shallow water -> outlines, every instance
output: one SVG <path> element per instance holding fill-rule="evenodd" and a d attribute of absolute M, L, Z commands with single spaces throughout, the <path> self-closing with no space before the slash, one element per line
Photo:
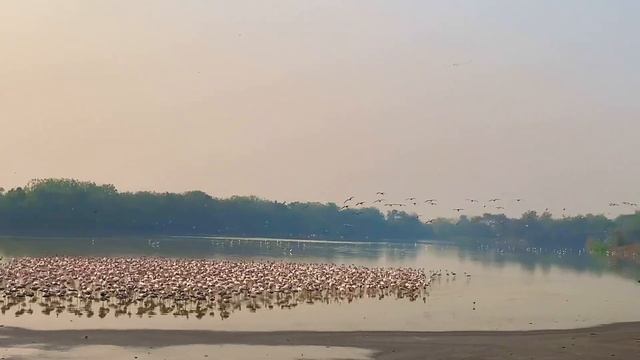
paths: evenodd
<path fill-rule="evenodd" d="M 81 346 L 68 349 L 58 349 L 42 348 L 37 344 L 26 347 L 12 347 L 0 350 L 1 358 L 18 357 L 22 359 L 63 359 L 67 360 L 80 359 L 104 360 L 119 359 L 138 359 L 142 360 L 149 359 L 218 359 L 241 360 L 266 359 L 292 360 L 305 359 L 364 360 L 371 358 L 372 351 L 364 349 L 340 347 L 308 346 L 273 346 L 251 345 L 193 345 L 161 347 L 157 348 L 127 347 L 101 345 Z"/>
<path fill-rule="evenodd" d="M 615 322 L 640 320 L 640 311 L 635 300 L 640 298 L 639 270 L 636 266 L 606 258 L 593 257 L 581 250 L 505 249 L 486 247 L 459 247 L 440 244 L 417 243 L 413 244 L 388 244 L 287 241 L 257 239 L 177 238 L 119 239 L 0 239 L 0 253 L 1 257 L 60 255 L 109 256 L 154 256 L 261 259 L 279 259 L 285 261 L 350 263 L 372 266 L 407 266 L 457 271 L 456 279 L 443 277 L 430 288 L 426 301 L 409 302 L 404 299 L 359 299 L 353 302 L 304 304 L 292 309 L 261 309 L 254 313 L 246 309 L 236 310 L 231 317 L 223 320 L 218 316 L 206 316 L 201 319 L 160 315 L 128 316 L 115 317 L 112 313 L 102 319 L 81 317 L 65 312 L 58 315 L 44 315 L 34 307 L 34 314 L 15 317 L 13 310 L 0 317 L 0 324 L 41 329 L 126 328 L 241 330 L 504 330 L 570 328 Z"/>

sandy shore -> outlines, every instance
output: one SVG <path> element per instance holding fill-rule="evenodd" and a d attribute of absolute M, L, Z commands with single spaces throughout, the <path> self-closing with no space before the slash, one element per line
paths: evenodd
<path fill-rule="evenodd" d="M 237 345 L 330 347 L 372 350 L 371 355 L 376 359 L 426 359 L 460 359 L 601 359 L 606 358 L 635 359 L 640 358 L 640 322 L 614 324 L 582 329 L 503 332 L 271 332 L 233 332 L 141 330 L 76 330 L 42 331 L 6 327 L 0 328 L 0 349 L 34 347 L 50 351 L 68 351 L 76 348 L 107 345 L 123 348 L 140 348 L 151 349 L 184 345 L 187 352 L 190 346 L 233 344 Z M 6 354 L 7 360 L 12 355 Z M 204 357 L 216 356 L 212 354 Z"/>

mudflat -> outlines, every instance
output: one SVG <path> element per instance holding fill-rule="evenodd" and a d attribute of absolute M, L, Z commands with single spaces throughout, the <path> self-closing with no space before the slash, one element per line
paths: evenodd
<path fill-rule="evenodd" d="M 104 345 L 121 348 L 154 349 L 179 346 L 185 359 L 191 345 L 195 348 L 205 345 L 241 345 L 299 347 L 350 348 L 370 350 L 369 355 L 376 359 L 595 359 L 613 358 L 624 359 L 640 359 L 640 322 L 611 324 L 588 328 L 561 330 L 442 332 L 370 332 L 366 331 L 344 332 L 310 332 L 306 331 L 252 332 L 199 331 L 185 330 L 36 330 L 8 327 L 0 328 L 0 349 L 31 348 L 56 352 L 64 352 Z M 11 358 L 11 353 L 0 353 L 0 357 Z M 215 352 L 197 357 L 215 357 Z M 26 353 L 19 358 L 30 358 Z"/>

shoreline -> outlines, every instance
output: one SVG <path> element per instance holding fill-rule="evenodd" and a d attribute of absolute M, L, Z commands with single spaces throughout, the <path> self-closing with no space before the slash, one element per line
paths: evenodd
<path fill-rule="evenodd" d="M 0 348 L 20 346 L 34 346 L 62 352 L 75 347 L 94 345 L 107 345 L 123 347 L 154 347 L 233 344 L 239 345 L 296 346 L 314 346 L 359 348 L 373 350 L 375 359 L 423 359 L 427 353 L 434 359 L 496 358 L 527 359 L 535 358 L 564 359 L 601 359 L 605 357 L 628 359 L 636 358 L 640 353 L 640 322 L 625 322 L 583 328 L 569 329 L 508 331 L 445 331 L 441 332 L 389 331 L 287 331 L 265 332 L 186 330 L 35 330 L 13 327 L 0 327 Z"/>

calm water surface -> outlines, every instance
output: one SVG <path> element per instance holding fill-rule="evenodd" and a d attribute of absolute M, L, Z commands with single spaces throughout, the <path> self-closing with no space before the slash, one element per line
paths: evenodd
<path fill-rule="evenodd" d="M 616 261 L 606 257 L 593 257 L 581 250 L 510 249 L 481 246 L 458 246 L 423 242 L 407 244 L 303 241 L 255 239 L 186 238 L 33 239 L 0 238 L 0 257 L 67 255 L 90 256 L 153 256 L 225 259 L 262 259 L 304 262 L 327 262 L 377 266 L 410 266 L 432 270 L 445 269 L 457 272 L 458 277 L 444 277 L 430 288 L 425 301 L 410 302 L 406 299 L 360 299 L 353 302 L 304 304 L 289 310 L 261 309 L 254 313 L 245 309 L 237 310 L 226 320 L 219 317 L 187 318 L 169 315 L 93 318 L 79 317 L 70 313 L 46 315 L 40 313 L 34 303 L 34 314 L 15 317 L 12 311 L 0 316 L 0 324 L 43 329 L 86 328 L 145 328 L 170 329 L 255 330 L 499 330 L 573 328 L 615 322 L 640 320 L 640 308 L 636 305 L 640 295 L 640 268 L 634 264 Z M 472 277 L 461 276 L 465 272 Z"/>

